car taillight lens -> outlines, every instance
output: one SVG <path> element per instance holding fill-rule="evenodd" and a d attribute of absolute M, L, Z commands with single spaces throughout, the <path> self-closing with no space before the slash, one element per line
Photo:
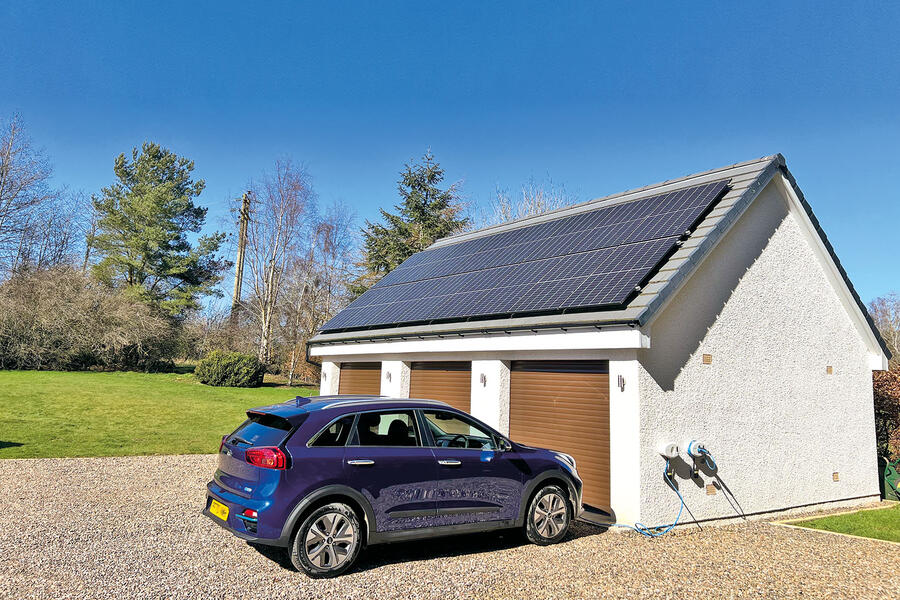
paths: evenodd
<path fill-rule="evenodd" d="M 248 463 L 258 467 L 274 469 L 286 469 L 286 456 L 280 448 L 274 447 L 255 447 L 246 450 L 246 459 Z"/>
<path fill-rule="evenodd" d="M 245 509 L 242 513 L 242 515 L 250 519 L 256 519 L 258 518 L 258 514 L 256 510 L 249 509 Z"/>
<path fill-rule="evenodd" d="M 227 435 L 223 435 L 221 441 L 220 440 L 219 452 L 221 453 L 223 447 L 226 439 L 227 439 L 228 435 L 226 434 Z"/>

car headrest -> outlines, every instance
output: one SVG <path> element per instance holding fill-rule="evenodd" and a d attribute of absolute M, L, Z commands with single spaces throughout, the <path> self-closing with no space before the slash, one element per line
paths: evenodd
<path fill-rule="evenodd" d="M 400 419 L 394 419 L 391 423 L 388 430 L 388 438 L 393 443 L 401 443 L 407 441 L 409 437 L 409 429 L 406 423 Z"/>

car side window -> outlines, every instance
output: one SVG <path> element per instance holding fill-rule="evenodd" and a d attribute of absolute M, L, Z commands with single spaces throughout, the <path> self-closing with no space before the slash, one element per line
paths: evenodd
<path fill-rule="evenodd" d="M 312 447 L 329 447 L 344 446 L 349 438 L 355 415 L 350 414 L 332 423 L 316 435 L 310 445 Z"/>
<path fill-rule="evenodd" d="M 497 446 L 493 435 L 468 420 L 453 412 L 434 410 L 424 410 L 423 414 L 427 425 L 430 430 L 436 447 L 465 448 L 483 450 L 496 450 Z"/>
<path fill-rule="evenodd" d="M 354 433 L 348 443 L 352 446 L 404 446 L 408 447 L 420 445 L 415 423 L 415 418 L 412 411 L 404 411 L 400 412 L 372 412 L 360 413 Z"/>

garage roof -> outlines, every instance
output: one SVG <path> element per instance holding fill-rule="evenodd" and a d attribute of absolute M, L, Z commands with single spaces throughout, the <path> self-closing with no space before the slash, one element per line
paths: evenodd
<path fill-rule="evenodd" d="M 617 194 L 512 222 L 445 238 L 416 254 L 324 325 L 311 344 L 396 337 L 583 325 L 646 324 L 777 172 L 782 171 L 791 182 L 853 297 L 882 346 L 884 344 L 785 165 L 784 157 L 777 154 Z"/>

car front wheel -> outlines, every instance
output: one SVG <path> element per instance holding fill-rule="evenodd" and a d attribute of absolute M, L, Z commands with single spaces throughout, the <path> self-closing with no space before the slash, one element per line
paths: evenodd
<path fill-rule="evenodd" d="M 566 493 L 558 485 L 547 485 L 539 490 L 530 503 L 525 524 L 525 531 L 527 539 L 531 542 L 540 545 L 547 545 L 559 542 L 563 539 L 568 531 L 572 518 L 572 510 Z"/>
<path fill-rule="evenodd" d="M 291 560 L 294 566 L 312 577 L 334 577 L 344 572 L 352 566 L 358 556 L 361 545 L 361 531 L 359 521 L 354 511 L 347 505 L 340 503 L 333 503 L 321 507 L 313 511 L 303 520 L 294 537 L 291 547 Z"/>

